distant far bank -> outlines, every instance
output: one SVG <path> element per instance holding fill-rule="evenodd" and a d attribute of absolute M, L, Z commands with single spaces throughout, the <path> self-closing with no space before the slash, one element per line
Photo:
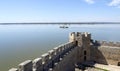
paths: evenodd
<path fill-rule="evenodd" d="M 27 23 L 0 23 L 0 25 L 8 25 L 17 24 L 15 25 L 20 24 L 120 24 L 120 22 L 39 22 L 35 23 L 37 22 L 31 22 L 33 23 L 29 22 Z"/>

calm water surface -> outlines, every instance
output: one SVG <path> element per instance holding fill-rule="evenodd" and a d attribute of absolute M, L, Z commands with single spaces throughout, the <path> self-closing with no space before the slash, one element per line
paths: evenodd
<path fill-rule="evenodd" d="M 32 59 L 42 56 L 40 55 L 55 47 L 59 45 L 68 41 L 68 34 L 71 32 L 90 32 L 92 34 L 92 38 L 98 40 L 116 41 L 120 41 L 120 25 L 118 24 L 112 25 L 114 24 L 107 24 L 101 25 L 103 24 L 93 25 L 69 25 L 69 28 L 65 29 L 59 28 L 60 25 L 55 25 L 50 24 L 46 25 L 0 25 L 0 71 L 6 71 L 12 67 L 15 67 L 20 63 L 28 59 Z"/>

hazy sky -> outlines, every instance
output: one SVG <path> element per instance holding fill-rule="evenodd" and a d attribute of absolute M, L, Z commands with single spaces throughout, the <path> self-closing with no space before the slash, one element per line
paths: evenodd
<path fill-rule="evenodd" d="M 92 22 L 107 21 L 120 22 L 120 0 L 0 0 L 0 22 L 72 22 Z"/>

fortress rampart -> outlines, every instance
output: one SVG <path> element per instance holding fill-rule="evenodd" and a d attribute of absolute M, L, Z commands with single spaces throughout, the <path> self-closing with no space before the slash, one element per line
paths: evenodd
<path fill-rule="evenodd" d="M 98 45 L 107 46 L 120 47 L 120 42 L 107 41 L 102 41 L 97 40 L 93 41 L 94 43 L 94 45 Z"/>
<path fill-rule="evenodd" d="M 76 64 L 87 63 L 91 63 L 91 61 L 94 65 L 95 63 L 106 64 L 106 65 L 110 64 L 118 66 L 120 66 L 120 42 L 115 42 L 117 43 L 112 42 L 100 41 L 95 40 L 95 41 L 91 39 L 91 34 L 86 32 L 80 33 L 81 32 L 74 33 L 76 32 L 73 32 L 69 34 L 69 42 L 58 46 L 59 47 L 56 47 L 44 54 L 40 57 L 33 60 L 26 60 L 26 61 L 19 64 L 18 67 L 19 68 L 13 68 L 8 71 L 75 71 L 76 65 Z"/>
<path fill-rule="evenodd" d="M 96 62 L 99 63 L 109 65 L 107 64 L 115 65 L 119 65 L 120 61 L 120 42 L 114 42 L 100 41 L 95 41 L 96 42 L 91 45 L 91 52 L 92 50 L 91 55 L 91 59 Z"/>
<path fill-rule="evenodd" d="M 53 50 L 51 50 L 44 54 L 43 55 L 42 54 L 40 58 L 37 58 L 32 61 L 32 60 L 27 60 L 23 62 L 18 65 L 18 68 L 12 68 L 12 69 L 10 69 L 9 71 L 55 71 L 55 70 L 59 71 L 57 69 L 59 69 L 60 66 L 62 68 L 65 64 L 64 63 L 66 63 L 66 66 L 69 65 L 70 63 L 69 64 L 66 63 L 67 61 L 66 58 L 70 58 L 68 60 L 73 60 L 73 59 L 71 59 L 72 58 L 72 56 L 74 57 L 73 53 L 74 54 L 74 52 L 73 52 L 75 50 L 75 48 L 77 48 L 77 47 L 75 47 L 76 45 L 74 42 L 70 42 L 60 45 L 60 46 L 56 47 Z M 53 70 L 53 67 L 55 70 Z M 64 65 L 61 64 L 64 64 Z M 72 56 L 71 55 L 72 55 Z M 75 61 L 75 60 L 74 60 Z M 73 62 L 74 63 L 74 62 Z M 72 65 L 73 66 L 73 65 Z"/>

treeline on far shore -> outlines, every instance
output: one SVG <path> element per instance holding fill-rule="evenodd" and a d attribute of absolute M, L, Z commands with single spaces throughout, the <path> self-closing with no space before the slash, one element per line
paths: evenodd
<path fill-rule="evenodd" d="M 15 25 L 20 24 L 120 24 L 120 22 L 34 22 L 30 23 L 32 22 L 29 22 L 25 23 L 0 23 L 0 25 L 6 25 L 17 24 Z"/>

